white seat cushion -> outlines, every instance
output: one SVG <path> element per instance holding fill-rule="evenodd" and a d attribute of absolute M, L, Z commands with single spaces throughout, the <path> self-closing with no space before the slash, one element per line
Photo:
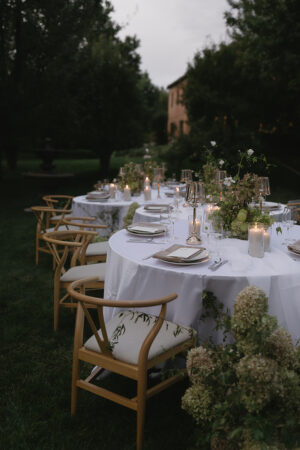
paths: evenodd
<path fill-rule="evenodd" d="M 65 282 L 70 282 L 81 279 L 87 277 L 98 277 L 99 281 L 104 281 L 105 277 L 106 263 L 97 263 L 99 264 L 94 264 L 77 266 L 73 267 L 68 270 L 61 276 L 60 281 Z"/>
<path fill-rule="evenodd" d="M 56 216 L 51 216 L 50 219 L 50 221 L 56 221 L 61 220 L 62 216 L 63 215 L 54 215 Z"/>
<path fill-rule="evenodd" d="M 107 333 L 109 341 L 113 348 L 113 356 L 117 359 L 130 364 L 137 364 L 140 350 L 144 340 L 156 321 L 156 317 L 141 312 L 126 311 L 119 313 L 106 324 Z M 184 342 L 193 336 L 196 336 L 196 331 L 191 328 L 184 327 L 168 321 L 164 321 L 164 323 L 152 344 L 149 351 L 148 357 L 149 361 L 162 353 Z M 84 346 L 86 349 L 101 353 L 101 351 L 94 335 L 85 342 Z M 101 330 L 97 330 L 101 339 L 102 335 Z M 121 334 L 117 336 L 120 330 Z"/>
<path fill-rule="evenodd" d="M 60 225 L 62 226 L 59 226 L 56 230 L 55 227 L 50 228 L 46 229 L 47 234 L 48 232 L 59 231 L 66 231 L 67 229 L 68 228 L 64 225 Z"/>
<path fill-rule="evenodd" d="M 108 241 L 104 241 L 102 242 L 98 242 L 89 244 L 86 251 L 86 256 L 90 256 L 105 255 L 107 254 L 108 246 Z"/>

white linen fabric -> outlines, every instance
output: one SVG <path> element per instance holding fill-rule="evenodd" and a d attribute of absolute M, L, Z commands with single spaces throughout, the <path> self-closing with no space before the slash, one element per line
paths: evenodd
<path fill-rule="evenodd" d="M 102 236 L 110 236 L 114 231 L 122 229 L 123 225 L 123 220 L 127 213 L 131 204 L 135 202 L 141 205 L 149 203 L 159 203 L 163 202 L 170 203 L 170 199 L 166 199 L 163 192 L 170 188 L 164 187 L 160 189 L 162 200 L 156 199 L 156 191 L 154 189 L 152 198 L 156 200 L 145 202 L 143 193 L 138 196 L 132 196 L 130 201 L 110 199 L 104 202 L 100 200 L 98 201 L 89 201 L 84 195 L 73 198 L 72 203 L 72 215 L 75 217 L 96 217 L 95 224 L 103 224 L 107 225 L 107 229 L 97 230 L 98 234 Z"/>
<path fill-rule="evenodd" d="M 160 215 L 144 209 L 144 206 L 140 206 L 142 207 L 137 208 L 133 219 L 133 223 L 138 222 L 155 222 L 159 219 Z M 186 220 L 193 214 L 193 209 L 190 207 L 183 207 L 183 202 L 181 199 L 179 206 L 179 211 L 178 215 L 179 219 Z M 279 203 L 279 208 L 270 212 L 270 214 L 274 219 L 276 221 L 282 221 L 282 216 L 284 209 L 285 205 Z M 199 207 L 196 214 L 200 217 L 202 216 L 204 207 Z M 169 199 L 169 203 L 173 203 L 175 199 Z"/>
<path fill-rule="evenodd" d="M 118 314 L 114 317 L 106 324 L 106 328 L 109 342 L 113 347 L 112 353 L 115 358 L 124 362 L 132 364 L 137 364 L 140 350 L 143 343 L 146 337 L 154 325 L 157 318 L 153 316 L 126 310 Z M 148 360 L 150 360 L 193 337 L 197 334 L 193 329 L 181 326 L 165 320 L 162 326 L 152 344 L 149 351 Z M 93 335 L 85 342 L 84 347 L 89 350 L 95 351 L 101 353 L 101 351 L 94 335 Z M 117 329 L 122 329 L 122 332 L 117 338 L 116 333 Z M 103 338 L 101 330 L 97 330 L 101 339 Z"/>
<path fill-rule="evenodd" d="M 108 248 L 108 241 L 104 241 L 102 242 L 97 242 L 89 244 L 86 250 L 86 256 L 104 255 L 107 254 Z"/>
<path fill-rule="evenodd" d="M 168 305 L 166 319 L 196 329 L 201 340 L 213 335 L 217 342 L 222 342 L 222 332 L 214 330 L 213 324 L 206 320 L 205 325 L 198 322 L 202 312 L 202 294 L 204 290 L 212 291 L 223 304 L 232 312 L 234 301 L 238 293 L 245 287 L 249 285 L 255 285 L 262 289 L 269 298 L 269 312 L 277 317 L 279 325 L 287 329 L 295 340 L 300 339 L 300 256 L 290 254 L 285 246 L 281 245 L 283 237 L 273 232 L 271 242 L 271 251 L 265 253 L 264 258 L 253 258 L 248 255 L 248 242 L 235 239 L 220 240 L 220 248 L 222 256 L 230 261 L 214 272 L 210 271 L 208 267 L 211 261 L 189 266 L 174 266 L 153 258 L 143 259 L 158 251 L 165 249 L 173 243 L 184 244 L 187 236 L 187 221 L 180 220 L 175 223 L 175 242 L 164 243 L 164 238 L 155 237 L 154 241 L 162 244 L 153 245 L 153 241 L 137 243 L 127 242 L 129 235 L 125 229 L 113 235 L 109 241 L 109 248 L 107 260 L 108 265 L 105 283 L 105 298 L 122 300 L 139 299 L 146 299 L 164 296 L 174 292 L 178 293 L 178 298 Z M 110 320 L 119 310 L 105 309 L 105 320 Z M 295 226 L 292 231 L 295 240 L 300 239 L 300 226 Z M 146 311 L 157 316 L 157 308 L 150 308 Z M 204 240 L 203 245 L 210 249 L 210 243 Z M 277 229 L 275 223 L 273 230 Z"/>
<path fill-rule="evenodd" d="M 61 276 L 60 281 L 65 282 L 70 282 L 84 278 L 89 277 L 98 277 L 99 281 L 105 281 L 106 263 L 97 263 L 99 264 L 82 265 L 73 267 L 68 270 Z"/>

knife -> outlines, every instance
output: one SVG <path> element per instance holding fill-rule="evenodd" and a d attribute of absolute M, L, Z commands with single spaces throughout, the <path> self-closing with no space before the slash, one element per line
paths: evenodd
<path fill-rule="evenodd" d="M 221 260 L 221 261 L 211 266 L 209 266 L 209 269 L 213 271 L 215 271 L 220 268 L 220 267 L 228 262 L 228 260 L 224 259 L 226 260 Z"/>

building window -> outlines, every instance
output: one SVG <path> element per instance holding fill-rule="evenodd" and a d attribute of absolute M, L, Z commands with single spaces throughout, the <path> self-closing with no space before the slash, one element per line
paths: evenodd
<path fill-rule="evenodd" d="M 171 92 L 170 95 L 170 106 L 172 109 L 173 105 L 173 92 Z"/>
<path fill-rule="evenodd" d="M 180 135 L 182 135 L 184 131 L 184 121 L 182 120 L 180 120 L 179 125 L 179 129 Z"/>
<path fill-rule="evenodd" d="M 175 136 L 176 131 L 176 127 L 177 128 L 175 123 L 173 121 L 170 125 L 170 134 L 172 137 Z"/>

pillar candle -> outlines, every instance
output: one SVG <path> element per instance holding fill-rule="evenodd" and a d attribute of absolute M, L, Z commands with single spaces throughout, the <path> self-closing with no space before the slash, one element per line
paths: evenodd
<path fill-rule="evenodd" d="M 264 256 L 264 229 L 262 225 L 263 224 L 257 224 L 250 226 L 249 225 L 248 238 L 248 252 L 250 256 L 254 257 L 258 257 L 260 258 Z"/>
<path fill-rule="evenodd" d="M 114 199 L 115 197 L 115 184 L 113 183 L 111 183 L 109 187 L 109 190 L 110 198 Z"/>
<path fill-rule="evenodd" d="M 264 251 L 270 251 L 270 233 L 268 231 L 264 231 Z"/>
<path fill-rule="evenodd" d="M 123 197 L 125 201 L 130 201 L 131 199 L 131 191 L 128 185 L 126 185 L 124 189 L 124 192 Z"/>
<path fill-rule="evenodd" d="M 176 197 L 177 199 L 180 198 L 180 191 L 179 187 L 176 187 Z"/>
<path fill-rule="evenodd" d="M 144 187 L 147 188 L 145 187 L 150 187 L 150 181 L 148 177 L 146 177 L 144 183 Z"/>
<path fill-rule="evenodd" d="M 150 186 L 146 186 L 144 190 L 144 197 L 145 201 L 151 200 L 151 190 Z"/>

